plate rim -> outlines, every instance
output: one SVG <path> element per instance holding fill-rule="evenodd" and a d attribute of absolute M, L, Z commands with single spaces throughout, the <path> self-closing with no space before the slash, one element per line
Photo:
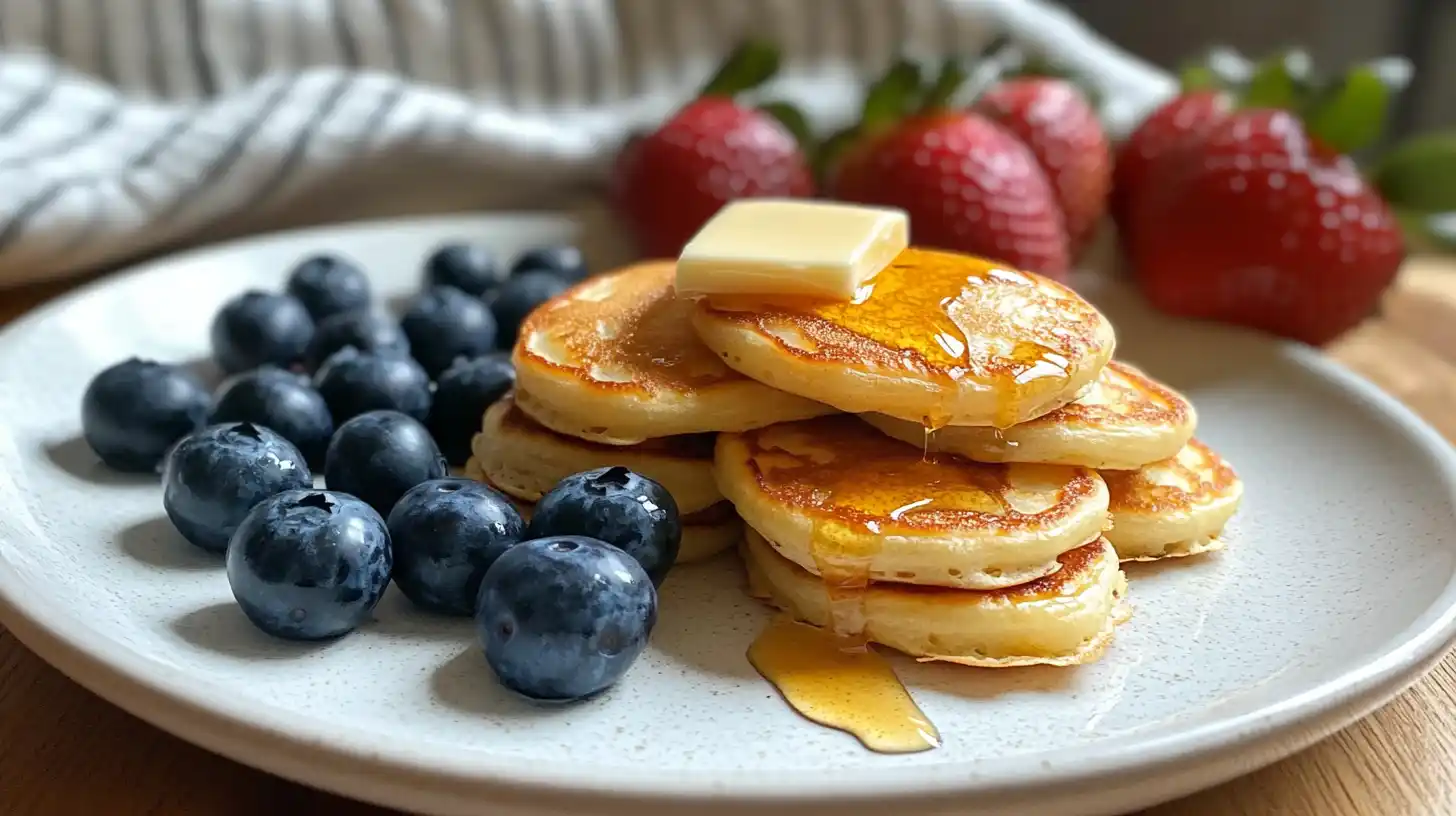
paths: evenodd
<path fill-rule="evenodd" d="M 436 753 L 389 754 L 361 743 L 355 729 L 343 727 L 344 740 L 322 740 L 313 724 L 341 733 L 339 725 L 316 719 L 259 718 L 186 686 L 183 680 L 158 670 L 157 663 L 84 625 L 55 626 L 45 620 L 45 599 L 9 570 L 0 570 L 0 620 L 26 648 L 90 691 L 156 727 L 230 759 L 297 782 L 407 808 L 422 798 L 490 794 L 494 805 L 511 798 L 533 806 L 657 804 L 816 805 L 892 801 L 898 806 L 926 805 L 964 795 L 1035 799 L 1064 790 L 1092 786 L 1110 777 L 1133 779 L 1176 767 L 1192 780 L 1160 798 L 1182 794 L 1275 761 L 1365 716 L 1415 682 L 1444 656 L 1456 639 L 1456 574 L 1442 589 L 1436 600 L 1368 661 L 1298 694 L 1275 700 L 1240 715 L 1220 718 L 1158 738 L 1108 745 L 1071 767 L 1061 761 L 987 781 L 964 763 L 889 768 L 832 780 L 815 772 L 800 773 L 797 780 L 751 772 L 677 775 L 624 774 L 619 767 L 593 776 L 501 756 L 452 761 Z M 186 260 L 309 236 L 324 240 L 358 231 L 461 227 L 516 221 L 572 225 L 580 222 L 566 213 L 510 213 L 378 219 L 268 233 L 162 256 L 80 286 L 13 322 L 0 333 L 0 347 L 83 298 Z M 1412 410 L 1363 377 L 1313 348 L 1266 337 L 1280 359 L 1363 403 L 1424 452 L 1456 506 L 1456 450 Z M 1226 772 L 1240 754 L 1262 753 L 1258 763 Z M 731 784 L 752 779 L 751 790 Z"/>

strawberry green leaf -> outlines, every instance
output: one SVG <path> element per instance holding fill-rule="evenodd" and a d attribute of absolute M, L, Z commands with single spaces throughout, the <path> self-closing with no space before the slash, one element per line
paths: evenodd
<path fill-rule="evenodd" d="M 944 109 L 964 84 L 969 75 L 962 63 L 954 56 L 942 62 L 940 69 L 934 81 L 920 102 L 919 109 L 924 112 Z"/>
<path fill-rule="evenodd" d="M 1422 135 L 1397 146 L 1386 155 L 1375 168 L 1373 182 L 1384 198 L 1393 205 L 1428 212 L 1456 212 L 1456 133 L 1447 132 Z"/>
<path fill-rule="evenodd" d="M 1297 51 L 1278 55 L 1264 61 L 1257 66 L 1244 89 L 1241 102 L 1243 108 L 1274 108 L 1291 109 L 1297 106 L 1303 94 L 1302 86 L 1308 81 L 1309 61 L 1307 55 Z"/>
<path fill-rule="evenodd" d="M 773 117 L 793 135 L 803 151 L 812 151 L 814 144 L 814 137 L 812 128 L 803 112 L 797 107 L 787 101 L 773 100 L 758 105 L 758 109 Z"/>
<path fill-rule="evenodd" d="M 1353 68 L 1341 79 L 1319 94 L 1304 114 L 1307 130 L 1333 149 L 1347 154 L 1374 143 L 1382 133 L 1390 105 L 1391 95 L 1386 84 L 1374 70 L 1367 66 Z"/>
<path fill-rule="evenodd" d="M 731 97 L 762 85 L 778 72 L 780 61 L 780 52 L 773 44 L 760 40 L 747 40 L 734 49 L 700 91 L 699 96 L 722 96 Z"/>
<path fill-rule="evenodd" d="M 922 83 L 922 71 L 920 65 L 913 61 L 903 58 L 896 61 L 885 74 L 868 89 L 863 105 L 860 127 L 868 131 L 874 131 L 894 123 L 916 110 L 920 102 Z"/>
<path fill-rule="evenodd" d="M 1186 93 L 1221 88 L 1223 84 L 1218 75 L 1210 66 L 1202 64 L 1191 64 L 1186 66 L 1179 71 L 1179 81 L 1182 92 Z"/>
<path fill-rule="evenodd" d="M 1181 66 L 1178 73 L 1182 91 L 1186 93 L 1205 90 L 1220 90 L 1241 88 L 1247 83 L 1253 72 L 1253 65 L 1238 52 L 1225 47 L 1215 47 L 1199 57 L 1188 61 Z"/>

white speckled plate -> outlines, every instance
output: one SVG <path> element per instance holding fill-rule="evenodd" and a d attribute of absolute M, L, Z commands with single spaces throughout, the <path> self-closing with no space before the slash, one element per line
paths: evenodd
<path fill-rule="evenodd" d="M 748 665 L 743 652 L 767 614 L 744 596 L 732 557 L 675 574 L 666 587 L 653 645 L 620 687 L 596 702 L 554 710 L 531 709 L 499 691 L 473 645 L 470 624 L 420 615 L 393 593 L 379 607 L 376 622 L 336 644 L 309 647 L 275 642 L 254 631 L 234 607 L 219 562 L 182 542 L 164 520 L 155 479 L 115 476 L 97 465 L 79 438 L 79 395 L 95 371 L 129 354 L 201 362 L 211 313 L 225 298 L 249 285 L 276 286 L 293 260 L 326 247 L 361 259 L 385 295 L 404 295 L 416 284 L 419 260 L 437 241 L 454 236 L 486 240 L 508 255 L 525 245 L 576 234 L 569 219 L 523 216 L 378 223 L 270 237 L 168 259 L 87 288 L 13 325 L 0 343 L 0 620 L 41 656 L 104 697 L 171 732 L 247 764 L 355 797 L 438 814 L 736 814 L 749 812 L 848 814 L 1104 814 L 1144 806 L 1210 785 L 1279 758 L 1373 710 L 1438 660 L 1456 630 L 1456 468 L 1447 445 L 1401 406 L 1314 352 L 1239 332 L 1156 319 L 1116 286 L 1094 295 L 1117 321 L 1124 356 L 1191 394 L 1202 418 L 1200 436 L 1236 464 L 1249 489 L 1224 554 L 1129 570 L 1135 614 L 1102 661 L 1082 669 L 975 670 L 900 661 L 901 674 L 947 739 L 941 750 L 899 758 L 868 753 L 848 736 L 810 725 L 789 711 Z"/>

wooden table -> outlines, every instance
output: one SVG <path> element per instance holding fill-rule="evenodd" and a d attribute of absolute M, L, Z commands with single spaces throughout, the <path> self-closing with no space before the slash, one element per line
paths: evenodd
<path fill-rule="evenodd" d="M 105 813 L 109 816 L 189 816 L 297 812 L 323 816 L 388 813 L 270 777 L 205 752 L 146 725 L 97 698 L 43 663 L 0 627 L 0 813 L 13 816 Z M 1417 686 L 1368 719 L 1283 762 L 1210 791 L 1148 811 L 1143 816 L 1444 816 L 1456 813 L 1456 659 L 1449 658 Z M 1451 439 L 1456 440 L 1456 363 L 1456 319 L 1456 262 L 1417 258 L 1410 263 L 1387 301 L 1384 314 L 1337 343 L 1330 353 L 1406 401 Z M 61 292 L 64 287 L 51 286 L 16 292 L 0 292 L 0 323 Z"/>

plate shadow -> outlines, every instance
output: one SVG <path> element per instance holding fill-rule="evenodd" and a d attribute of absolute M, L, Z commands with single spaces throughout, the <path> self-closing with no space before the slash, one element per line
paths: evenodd
<path fill-rule="evenodd" d="M 556 706 L 532 704 L 507 690 L 497 681 L 479 648 L 471 646 L 444 663 L 435 670 L 430 681 L 432 696 L 441 703 L 457 711 L 474 716 L 496 716 L 506 714 L 520 716 L 550 716 L 559 711 L 571 710 L 571 705 Z"/>
<path fill-rule="evenodd" d="M 334 641 L 296 642 L 270 637 L 254 627 L 235 603 L 219 603 L 186 613 L 171 622 L 171 629 L 189 644 L 220 654 L 244 660 L 290 660 L 314 655 L 328 648 Z"/>
<path fill-rule="evenodd" d="M 127 527 L 117 535 L 117 543 L 122 551 L 139 562 L 155 567 L 174 570 L 220 570 L 223 566 L 222 556 L 208 553 L 186 541 L 166 516 L 162 515 Z"/>
<path fill-rule="evenodd" d="M 392 638 L 438 642 L 452 641 L 464 644 L 473 642 L 474 636 L 473 621 L 467 617 L 456 617 L 429 612 L 418 608 L 395 586 L 391 585 L 374 610 L 372 622 L 368 624 L 368 631 L 374 634 Z"/>
<path fill-rule="evenodd" d="M 43 453 L 50 463 L 79 480 L 98 485 L 115 486 L 126 486 L 158 483 L 159 473 L 126 473 L 107 467 L 91 449 L 82 436 L 78 435 L 67 439 L 43 444 Z"/>

